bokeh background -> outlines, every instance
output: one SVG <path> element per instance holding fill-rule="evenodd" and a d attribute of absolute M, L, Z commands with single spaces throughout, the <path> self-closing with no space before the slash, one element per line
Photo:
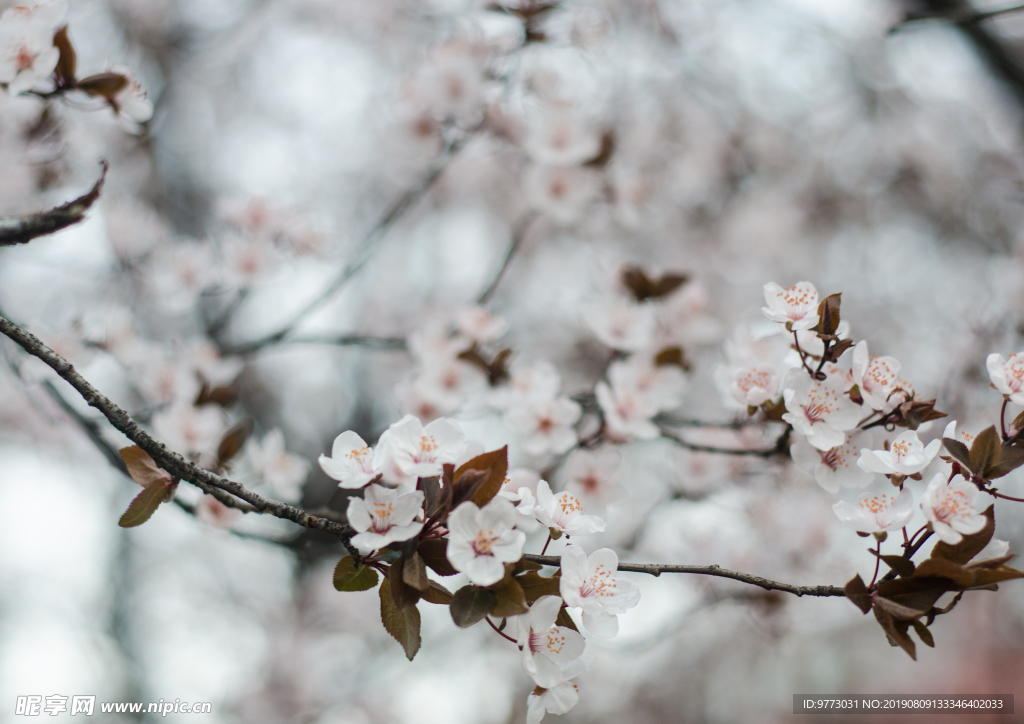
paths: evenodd
<path fill-rule="evenodd" d="M 424 346 L 487 290 L 513 241 L 516 251 L 486 307 L 509 323 L 502 341 L 520 362 L 552 361 L 567 394 L 586 395 L 600 378 L 610 353 L 593 332 L 592 311 L 616 296 L 616 272 L 624 263 L 687 273 L 692 280 L 670 302 L 674 334 L 692 365 L 679 418 L 727 423 L 737 418 L 712 379 L 745 332 L 761 323 L 762 285 L 807 279 L 824 293 L 843 292 L 843 316 L 874 353 L 896 356 L 917 390 L 973 432 L 994 422 L 1001 398 L 988 386 L 984 356 L 1020 349 L 1024 306 L 1024 12 L 972 21 L 972 13 L 998 4 L 883 0 L 568 0 L 541 12 L 531 3 L 461 0 L 70 0 L 68 26 L 84 72 L 131 66 L 155 105 L 154 119 L 134 133 L 89 104 L 0 95 L 0 214 L 26 213 L 63 202 L 89 188 L 104 158 L 111 166 L 103 196 L 84 223 L 31 245 L 0 250 L 0 308 L 71 359 L 87 378 L 169 440 L 211 445 L 237 419 L 254 418 L 257 434 L 231 475 L 267 494 L 343 513 L 344 497 L 315 464 L 339 432 L 354 428 L 370 441 L 404 412 L 450 414 L 488 448 L 510 443 L 514 465 L 548 473 L 555 487 L 569 483 L 557 455 L 529 453 L 488 400 L 475 370 L 449 365 L 457 380 L 441 391 Z M 529 684 L 513 647 L 482 626 L 459 631 L 442 608 L 423 604 L 424 646 L 412 664 L 380 626 L 376 593 L 341 594 L 330 583 L 341 545 L 280 521 L 232 518 L 185 487 L 144 526 L 126 531 L 116 521 L 137 490 L 82 430 L 96 415 L 37 363 L 3 342 L 0 392 L 0 721 L 12 721 L 15 696 L 90 693 L 105 701 L 211 701 L 210 722 L 489 724 L 524 721 Z M 615 640 L 590 642 L 599 655 L 566 722 L 789 722 L 793 694 L 1016 694 L 1024 707 L 1024 588 L 1018 581 L 968 597 L 933 629 L 937 645 L 913 662 L 847 601 L 771 595 L 713 579 L 635 576 L 644 594 Z M 615 547 L 624 560 L 715 563 L 796 583 L 840 583 L 873 567 L 863 542 L 833 518 L 831 497 L 787 460 L 697 454 L 656 439 L 620 445 L 616 482 L 626 495 L 607 510 L 609 528 L 584 544 Z M 687 428 L 690 440 L 763 445 L 771 432 Z M 1001 500 L 997 537 L 1024 547 L 1024 508 Z M 200 387 L 198 374 L 236 399 L 228 406 L 190 407 Z M 336 280 L 344 281 L 281 340 L 251 345 L 286 326 Z M 126 442 L 100 420 L 99 436 L 115 447 Z M 1004 489 L 1024 495 L 1020 473 Z"/>

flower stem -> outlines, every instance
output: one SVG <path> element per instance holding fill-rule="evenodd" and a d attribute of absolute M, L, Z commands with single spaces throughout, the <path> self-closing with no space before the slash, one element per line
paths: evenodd
<path fill-rule="evenodd" d="M 485 619 L 492 629 L 502 637 L 511 642 L 518 645 L 517 640 L 512 638 L 501 631 L 492 621 L 489 616 L 485 616 Z"/>
<path fill-rule="evenodd" d="M 1005 422 L 1005 415 L 1009 400 L 1010 397 L 1004 396 L 1000 414 L 1000 423 L 1002 439 L 1005 442 L 1009 437 L 1007 433 Z"/>
<path fill-rule="evenodd" d="M 544 555 L 548 547 L 548 546 L 552 540 L 550 533 L 549 534 L 540 554 L 540 555 Z"/>
<path fill-rule="evenodd" d="M 880 566 L 881 556 L 880 558 L 881 541 L 879 540 L 876 546 L 876 565 L 873 577 L 871 582 L 868 587 L 869 589 L 874 587 L 878 577 Z"/>

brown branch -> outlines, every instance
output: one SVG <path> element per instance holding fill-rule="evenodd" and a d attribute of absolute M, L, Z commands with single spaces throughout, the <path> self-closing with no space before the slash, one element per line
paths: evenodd
<path fill-rule="evenodd" d="M 661 437 L 669 440 L 686 449 L 699 452 L 744 456 L 754 456 L 768 458 L 786 453 L 788 440 L 792 431 L 792 427 L 787 426 L 777 439 L 775 444 L 772 448 L 760 449 L 726 448 L 692 443 L 667 430 L 662 425 L 661 430 Z"/>
<path fill-rule="evenodd" d="M 517 224 L 513 232 L 511 241 L 500 266 L 495 273 L 491 281 L 477 299 L 477 304 L 482 305 L 489 301 L 497 289 L 514 256 L 518 250 L 534 220 L 539 216 L 538 212 L 531 210 L 526 213 Z"/>
<path fill-rule="evenodd" d="M 98 197 L 105 180 L 108 168 L 107 161 L 102 161 L 102 174 L 88 193 L 53 209 L 23 217 L 0 219 L 0 246 L 11 246 L 26 243 L 38 237 L 53 233 L 82 221 L 86 213 Z"/>
<path fill-rule="evenodd" d="M 294 345 L 303 344 L 337 346 L 356 346 L 376 350 L 405 350 L 407 346 L 405 338 L 399 337 L 378 337 L 355 334 L 311 334 L 307 335 L 299 335 L 271 341 L 266 343 L 263 347 L 280 344 L 287 344 Z"/>
<path fill-rule="evenodd" d="M 694 565 L 672 565 L 619 563 L 618 571 L 645 573 L 656 577 L 664 573 L 676 573 L 704 575 L 730 579 L 756 586 L 769 591 L 779 591 L 793 594 L 797 596 L 840 597 L 845 595 L 843 588 L 829 585 L 807 586 L 798 586 L 774 581 L 750 574 L 725 569 L 715 565 L 702 566 Z M 525 560 L 549 566 L 560 566 L 560 557 L 527 554 L 523 556 Z"/>
<path fill-rule="evenodd" d="M 0 316 L 0 332 L 13 340 L 31 355 L 43 361 L 74 388 L 90 405 L 100 411 L 112 425 L 151 456 L 159 466 L 172 475 L 195 485 L 226 505 L 243 510 L 268 514 L 293 522 L 303 527 L 327 532 L 337 536 L 347 546 L 354 531 L 347 525 L 311 515 L 300 509 L 262 496 L 237 483 L 210 472 L 187 460 L 147 433 L 126 412 L 97 390 L 76 371 L 72 365 L 54 352 L 33 335 Z"/>

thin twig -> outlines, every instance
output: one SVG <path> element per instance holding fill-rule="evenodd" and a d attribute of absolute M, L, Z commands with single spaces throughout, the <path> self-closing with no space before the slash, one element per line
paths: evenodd
<path fill-rule="evenodd" d="M 398 337 L 378 337 L 355 334 L 310 334 L 284 338 L 270 342 L 263 347 L 282 344 L 296 345 L 303 344 L 334 346 L 355 346 L 378 350 L 403 350 L 407 348 L 406 338 Z"/>
<path fill-rule="evenodd" d="M 325 531 L 337 536 L 346 546 L 354 532 L 349 526 L 311 515 L 300 509 L 262 496 L 237 483 L 210 472 L 187 460 L 147 433 L 126 412 L 97 390 L 76 371 L 72 365 L 54 352 L 33 335 L 0 316 L 0 332 L 12 339 L 30 354 L 42 360 L 74 388 L 93 407 L 99 410 L 113 426 L 150 455 L 158 465 L 173 476 L 184 480 L 217 497 L 222 503 L 243 510 L 247 509 L 285 519 L 307 528 Z"/>
<path fill-rule="evenodd" d="M 479 125 L 466 131 L 448 144 L 442 154 L 416 186 L 405 193 L 392 205 L 365 236 L 354 259 L 340 270 L 326 287 L 276 331 L 259 339 L 238 345 L 225 345 L 221 350 L 226 354 L 239 354 L 252 352 L 280 341 L 290 334 L 299 323 L 329 300 L 354 276 L 362 269 L 371 258 L 376 249 L 376 243 L 397 219 L 431 188 L 442 172 L 479 129 Z"/>
<path fill-rule="evenodd" d="M 26 243 L 38 237 L 50 234 L 82 221 L 86 213 L 99 196 L 109 167 L 106 161 L 102 161 L 102 174 L 88 193 L 53 209 L 23 217 L 0 219 L 0 246 L 9 246 Z"/>
<path fill-rule="evenodd" d="M 774 581 L 750 574 L 725 569 L 717 566 L 643 564 L 621 563 L 617 566 L 619 571 L 645 573 L 658 577 L 663 573 L 676 573 L 705 575 L 730 579 L 756 586 L 765 590 L 786 592 L 799 596 L 840 597 L 845 595 L 843 588 L 829 585 L 809 586 L 798 586 Z M 560 557 L 525 554 L 524 560 L 549 566 L 560 566 Z"/>
<path fill-rule="evenodd" d="M 681 447 L 692 451 L 743 456 L 755 456 L 767 458 L 786 453 L 788 440 L 793 428 L 787 426 L 777 439 L 774 447 L 763 449 L 724 448 L 694 443 L 685 440 L 679 436 L 661 427 L 661 437 L 670 440 Z"/>
<path fill-rule="evenodd" d="M 514 256 L 518 250 L 534 220 L 539 216 L 538 211 L 532 210 L 526 213 L 516 225 L 508 248 L 499 267 L 493 276 L 491 281 L 477 299 L 478 305 L 484 305 L 489 301 L 497 289 Z"/>

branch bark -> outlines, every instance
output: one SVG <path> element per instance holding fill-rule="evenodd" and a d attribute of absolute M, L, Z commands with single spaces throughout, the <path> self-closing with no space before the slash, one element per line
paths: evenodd
<path fill-rule="evenodd" d="M 103 160 L 101 175 L 88 193 L 53 209 L 22 217 L 0 219 L 0 246 L 12 246 L 26 243 L 38 237 L 50 234 L 75 224 L 83 220 L 86 213 L 99 196 L 108 170 L 108 164 Z"/>

